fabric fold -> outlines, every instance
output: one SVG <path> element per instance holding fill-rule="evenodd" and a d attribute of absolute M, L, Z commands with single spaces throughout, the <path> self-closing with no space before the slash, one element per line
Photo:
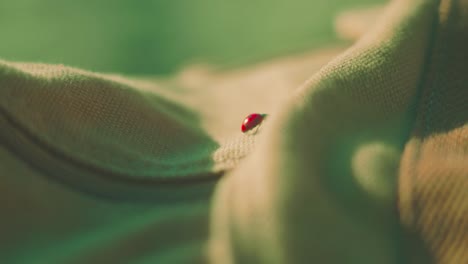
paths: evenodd
<path fill-rule="evenodd" d="M 401 152 L 408 139 L 414 120 L 421 82 L 431 49 L 432 36 L 438 5 L 438 1 L 406 1 L 398 0 L 391 3 L 378 23 L 352 47 L 326 66 L 302 86 L 288 103 L 277 111 L 265 127 L 257 148 L 237 169 L 223 178 L 216 191 L 212 216 L 212 239 L 208 251 L 212 263 L 324 263 L 400 263 L 405 260 L 401 248 L 401 233 L 396 206 L 396 189 Z"/>

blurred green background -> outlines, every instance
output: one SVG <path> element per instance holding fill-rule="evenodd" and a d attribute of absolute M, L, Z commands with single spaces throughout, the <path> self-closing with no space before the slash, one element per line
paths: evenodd
<path fill-rule="evenodd" d="M 94 71 L 111 72 L 119 72 L 129 74 L 168 74 L 180 68 L 188 62 L 201 61 L 224 65 L 240 65 L 291 52 L 298 52 L 336 41 L 333 29 L 333 18 L 338 12 L 351 8 L 386 2 L 384 0 L 195 0 L 47 0 L 0 0 L 0 58 L 16 61 L 27 61 L 53 63 L 61 63 Z"/>

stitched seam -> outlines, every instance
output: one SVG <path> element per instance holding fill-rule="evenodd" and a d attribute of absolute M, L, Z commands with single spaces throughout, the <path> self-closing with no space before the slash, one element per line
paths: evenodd
<path fill-rule="evenodd" d="M 27 138 L 30 143 L 35 145 L 40 148 L 51 156 L 58 160 L 58 162 L 66 162 L 74 167 L 76 167 L 84 171 L 91 171 L 101 176 L 110 180 L 121 180 L 131 182 L 142 182 L 162 184 L 188 184 L 213 180 L 217 178 L 218 173 L 206 173 L 182 176 L 176 178 L 160 177 L 156 176 L 154 177 L 144 177 L 110 171 L 90 164 L 79 161 L 68 155 L 64 155 L 58 150 L 41 141 L 41 139 L 37 138 L 14 119 L 0 106 L 0 114 L 5 118 L 7 123 L 18 133 Z M 4 146 L 6 144 L 0 141 Z M 17 149 L 14 153 L 18 153 Z M 24 156 L 20 158 L 24 160 Z"/>

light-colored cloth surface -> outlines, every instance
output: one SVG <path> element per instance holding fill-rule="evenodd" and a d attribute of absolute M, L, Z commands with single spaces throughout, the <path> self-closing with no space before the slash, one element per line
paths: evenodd
<path fill-rule="evenodd" d="M 0 257 L 8 263 L 170 263 L 191 263 L 204 258 L 208 232 L 211 192 L 221 174 L 234 168 L 254 148 L 257 135 L 243 135 L 240 131 L 241 120 L 249 113 L 255 111 L 271 112 L 288 98 L 290 93 L 306 79 L 343 50 L 343 47 L 331 47 L 324 50 L 279 59 L 269 62 L 226 72 L 200 65 L 191 66 L 170 79 L 134 78 L 88 72 L 58 65 L 0 62 L 2 149 L 0 168 L 2 195 L 1 242 Z"/>
<path fill-rule="evenodd" d="M 468 2 L 461 0 L 442 1 L 394 0 L 371 28 L 340 35 L 360 38 L 351 48 L 332 47 L 229 72 L 221 72 L 205 66 L 194 66 L 169 79 L 134 78 L 95 73 L 59 66 L 0 61 L 0 243 L 0 260 L 5 263 L 376 263 L 464 263 L 468 261 L 468 124 L 468 81 L 466 65 L 468 58 Z M 256 135 L 241 135 L 239 129 L 242 118 L 253 111 L 271 114 Z"/>

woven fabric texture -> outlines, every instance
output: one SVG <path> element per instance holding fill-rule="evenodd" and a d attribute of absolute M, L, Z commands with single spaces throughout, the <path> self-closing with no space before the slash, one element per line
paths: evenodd
<path fill-rule="evenodd" d="M 468 119 L 468 48 L 468 1 L 442 0 L 438 9 L 437 24 L 434 34 L 434 41 L 429 65 L 423 81 L 419 108 L 415 126 L 405 147 L 400 171 L 399 202 L 401 217 L 406 228 L 421 238 L 425 248 L 435 263 L 468 263 Z"/>
<path fill-rule="evenodd" d="M 222 179 L 215 196 L 215 206 L 212 216 L 210 256 L 213 263 L 467 263 L 467 187 L 468 180 L 466 151 L 467 135 L 466 127 L 468 116 L 466 69 L 466 37 L 468 21 L 464 20 L 467 1 L 396 1 L 392 2 L 378 24 L 352 47 L 326 66 L 301 87 L 287 104 L 280 108 L 266 126 L 255 150 L 239 167 Z"/>
<path fill-rule="evenodd" d="M 333 46 L 236 70 L 225 71 L 203 65 L 194 65 L 169 78 L 143 78 L 94 73 L 64 66 L 0 61 L 0 240 L 0 263 L 269 263 L 442 263 L 459 264 L 468 262 L 468 0 L 393 0 L 384 10 L 379 8 L 343 14 L 336 24 L 339 35 L 356 41 L 351 47 Z M 257 134 L 240 134 L 240 123 L 251 112 L 269 113 Z"/>

